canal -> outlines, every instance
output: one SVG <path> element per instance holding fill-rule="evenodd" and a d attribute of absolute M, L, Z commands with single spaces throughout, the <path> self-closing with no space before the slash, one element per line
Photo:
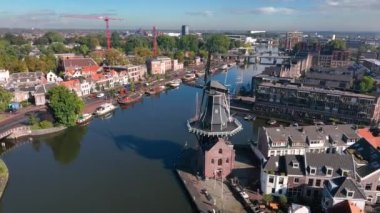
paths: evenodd
<path fill-rule="evenodd" d="M 125 109 L 119 107 L 109 119 L 94 119 L 88 126 L 71 128 L 57 135 L 38 138 L 31 140 L 26 139 L 26 143 L 4 154 L 3 158 L 8 166 L 10 173 L 9 183 L 0 204 L 0 212 L 12 213 L 17 212 L 156 212 L 193 212 L 192 205 L 173 171 L 173 165 L 176 158 L 186 143 L 190 146 L 195 146 L 195 137 L 187 132 L 186 121 L 195 114 L 195 94 L 201 90 L 181 84 L 180 88 L 166 91 L 158 96 L 146 97 L 142 101 Z M 235 67 L 226 73 L 221 73 L 213 77 L 221 82 L 229 84 L 232 88 L 244 86 L 249 86 L 252 76 L 261 72 L 263 67 L 259 65 L 251 65 L 245 68 Z M 262 125 L 262 121 L 258 120 L 253 123 L 247 122 L 240 118 L 245 130 L 231 139 L 234 144 L 244 144 L 250 139 L 256 137 L 257 127 Z"/>

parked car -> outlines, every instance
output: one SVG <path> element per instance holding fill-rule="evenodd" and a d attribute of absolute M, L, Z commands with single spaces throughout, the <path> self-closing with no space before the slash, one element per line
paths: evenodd
<path fill-rule="evenodd" d="M 99 93 L 95 96 L 98 98 L 102 98 L 106 95 L 103 93 Z"/>
<path fill-rule="evenodd" d="M 242 191 L 241 193 L 240 191 L 240 195 L 245 199 L 248 199 L 249 197 L 249 196 L 246 192 Z"/>

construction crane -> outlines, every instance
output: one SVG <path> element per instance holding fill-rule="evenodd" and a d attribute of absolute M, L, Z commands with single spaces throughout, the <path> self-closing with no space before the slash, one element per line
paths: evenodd
<path fill-rule="evenodd" d="M 124 20 L 120 18 L 113 18 L 106 16 L 98 16 L 80 15 L 66 15 L 62 17 L 70 18 L 85 19 L 94 19 L 101 20 L 105 21 L 106 25 L 105 34 L 107 46 L 107 49 L 110 49 L 111 47 L 111 38 L 109 26 L 109 21 L 114 20 Z"/>
<path fill-rule="evenodd" d="M 157 41 L 157 34 L 158 34 L 155 26 L 153 26 L 153 32 L 152 30 L 153 38 L 153 57 L 157 57 L 158 52 Z"/>

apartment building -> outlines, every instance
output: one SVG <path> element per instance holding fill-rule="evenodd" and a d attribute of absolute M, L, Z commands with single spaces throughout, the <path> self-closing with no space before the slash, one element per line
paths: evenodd
<path fill-rule="evenodd" d="M 318 153 L 307 153 L 304 155 L 297 155 L 275 156 L 269 158 L 267 162 L 264 163 L 261 172 L 261 189 L 264 194 L 282 195 L 286 195 L 293 198 L 297 198 L 301 197 L 307 200 L 320 199 L 322 195 L 323 185 L 333 178 L 340 177 L 354 177 L 355 171 L 354 163 L 352 157 L 348 155 Z"/>
<path fill-rule="evenodd" d="M 334 51 L 330 54 L 321 54 L 323 55 L 318 54 L 314 54 L 313 59 L 313 66 L 327 68 L 331 68 L 346 67 L 352 65 L 351 56 L 351 52 L 349 51 Z"/>
<path fill-rule="evenodd" d="M 325 120 L 333 118 L 350 123 L 361 123 L 365 124 L 376 123 L 379 121 L 380 111 L 380 99 L 374 96 L 337 90 L 333 90 L 315 87 L 311 87 L 297 84 L 269 82 L 262 82 L 254 81 L 252 89 L 256 99 L 255 104 L 253 109 L 259 114 L 265 114 L 269 113 L 274 117 L 279 117 L 297 119 L 308 119 L 315 118 Z"/>
<path fill-rule="evenodd" d="M 341 154 L 345 152 L 343 151 L 361 138 L 356 134 L 357 128 L 353 125 L 348 124 L 346 125 L 327 125 L 311 126 L 291 127 L 260 127 L 258 134 L 258 143 L 257 148 L 262 154 L 263 160 L 272 156 L 297 155 L 303 155 L 306 153 L 336 153 Z"/>
<path fill-rule="evenodd" d="M 284 45 L 285 49 L 289 49 L 289 50 L 293 49 L 295 45 L 303 40 L 303 33 L 301 32 L 287 32 L 286 35 Z"/>
<path fill-rule="evenodd" d="M 380 74 L 380 60 L 376 59 L 364 59 L 363 61 L 363 65 L 371 71 L 376 73 L 379 74 Z"/>

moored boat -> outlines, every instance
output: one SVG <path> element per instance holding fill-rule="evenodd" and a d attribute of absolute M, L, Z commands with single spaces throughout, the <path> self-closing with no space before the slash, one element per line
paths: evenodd
<path fill-rule="evenodd" d="M 177 79 L 175 80 L 170 81 L 166 84 L 169 86 L 173 88 L 179 87 L 182 81 L 180 80 L 182 79 Z"/>
<path fill-rule="evenodd" d="M 198 71 L 197 73 L 196 71 L 196 76 L 199 77 L 201 77 L 205 75 L 205 72 L 203 71 Z"/>
<path fill-rule="evenodd" d="M 100 116 L 104 115 L 116 109 L 116 106 L 112 105 L 114 104 L 109 103 L 105 103 L 101 105 L 95 110 L 94 114 Z"/>
<path fill-rule="evenodd" d="M 163 91 L 164 89 L 165 91 L 165 86 L 156 86 L 158 87 L 150 88 L 148 91 L 144 92 L 148 95 L 154 95 L 159 93 Z"/>
<path fill-rule="evenodd" d="M 77 120 L 77 122 L 76 120 L 77 125 L 83 125 L 89 123 L 89 122 L 92 118 L 92 115 L 90 114 L 85 113 L 85 114 L 80 115 Z"/>
<path fill-rule="evenodd" d="M 118 99 L 119 100 L 117 100 L 119 104 L 127 104 L 135 102 L 141 99 L 142 95 L 141 93 L 133 93 L 135 94 L 128 95 Z"/>
<path fill-rule="evenodd" d="M 269 125 L 273 125 L 272 126 L 277 124 L 277 121 L 273 119 L 271 119 L 267 122 Z"/>
<path fill-rule="evenodd" d="M 185 82 L 187 82 L 192 81 L 196 79 L 196 75 L 193 73 L 189 73 L 187 74 L 181 79 Z"/>
<path fill-rule="evenodd" d="M 228 65 L 226 64 L 223 65 L 219 67 L 221 68 L 218 69 L 223 70 L 227 70 L 228 69 Z"/>

